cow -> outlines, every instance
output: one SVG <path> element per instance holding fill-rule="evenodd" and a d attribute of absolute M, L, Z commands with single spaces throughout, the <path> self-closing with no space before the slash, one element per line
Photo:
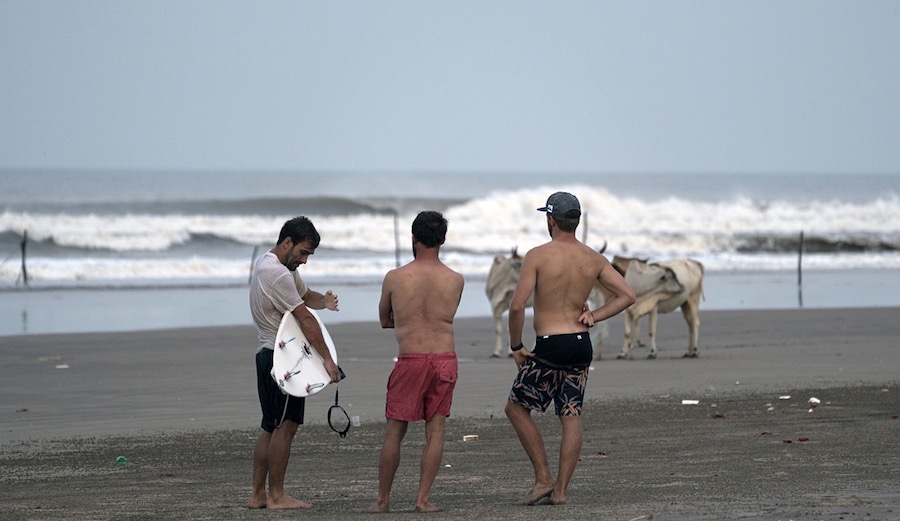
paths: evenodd
<path fill-rule="evenodd" d="M 645 263 L 649 262 L 649 258 L 627 257 L 618 255 L 614 255 L 611 264 L 623 277 L 626 275 L 627 270 L 631 263 L 636 261 Z M 635 341 L 637 346 L 644 347 L 645 345 L 642 340 L 641 331 L 638 320 L 638 322 L 635 326 Z"/>
<path fill-rule="evenodd" d="M 495 332 L 495 349 L 491 357 L 502 357 L 505 350 L 503 335 L 503 314 L 508 311 L 519 278 L 524 258 L 517 254 L 517 249 L 513 249 L 510 257 L 499 255 L 494 257 L 485 286 L 485 291 L 491 306 Z M 602 342 L 608 335 L 606 323 L 602 322 L 595 325 L 590 331 L 591 342 L 595 349 L 595 357 L 599 360 L 602 353 Z M 588 298 L 589 305 L 594 309 L 602 305 L 606 299 L 611 297 L 611 293 L 598 282 L 592 290 Z M 526 307 L 533 307 L 533 294 L 526 303 Z"/>
<path fill-rule="evenodd" d="M 690 337 L 688 350 L 684 358 L 697 358 L 700 325 L 699 304 L 703 294 L 703 282 L 704 268 L 700 262 L 690 259 L 674 259 L 655 263 L 649 263 L 638 261 L 631 263 L 625 275 L 625 279 L 635 293 L 637 301 L 624 311 L 625 336 L 621 353 L 616 357 L 620 359 L 631 359 L 637 334 L 632 338 L 632 329 L 637 330 L 640 317 L 649 314 L 648 336 L 650 343 L 649 359 L 657 358 L 656 331 L 658 313 L 670 313 L 680 306 L 688 326 Z"/>

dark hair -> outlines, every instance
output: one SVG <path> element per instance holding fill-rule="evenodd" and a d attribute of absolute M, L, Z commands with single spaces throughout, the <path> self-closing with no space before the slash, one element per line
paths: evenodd
<path fill-rule="evenodd" d="M 559 229 L 564 232 L 574 232 L 579 224 L 580 222 L 580 217 L 571 218 L 565 217 L 558 217 L 548 214 L 551 218 L 555 220 Z"/>
<path fill-rule="evenodd" d="M 306 216 L 298 216 L 285 222 L 280 232 L 277 244 L 281 244 L 289 236 L 295 244 L 309 241 L 312 248 L 317 248 L 320 241 L 320 236 L 313 224 Z"/>
<path fill-rule="evenodd" d="M 422 211 L 417 215 L 412 224 L 412 233 L 417 242 L 424 244 L 427 247 L 431 248 L 442 245 L 444 243 L 448 226 L 448 223 L 441 213 L 436 211 Z"/>

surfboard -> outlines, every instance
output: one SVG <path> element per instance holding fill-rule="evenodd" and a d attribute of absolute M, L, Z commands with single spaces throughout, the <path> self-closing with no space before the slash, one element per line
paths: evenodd
<path fill-rule="evenodd" d="M 323 359 L 306 338 L 292 312 L 288 311 L 284 314 L 275 339 L 272 376 L 281 390 L 287 394 L 298 397 L 311 396 L 323 390 L 332 380 L 325 369 Z M 335 363 L 337 364 L 337 355 L 334 343 L 327 329 L 315 310 L 308 308 L 318 322 L 327 346 Z"/>

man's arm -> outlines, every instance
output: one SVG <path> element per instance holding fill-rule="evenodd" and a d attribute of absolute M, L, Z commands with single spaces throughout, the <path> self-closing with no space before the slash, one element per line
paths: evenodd
<path fill-rule="evenodd" d="M 394 320 L 391 300 L 392 292 L 392 272 L 388 272 L 385 277 L 382 286 L 382 291 L 379 303 L 379 317 L 382 328 L 394 328 Z"/>
<path fill-rule="evenodd" d="M 299 323 L 301 330 L 306 338 L 317 352 L 323 358 L 325 368 L 334 383 L 340 381 L 339 371 L 336 364 L 333 359 L 325 341 L 322 331 L 317 320 L 310 312 L 304 304 L 302 304 L 293 309 L 292 313 Z"/>
<path fill-rule="evenodd" d="M 634 303 L 636 299 L 634 292 L 621 275 L 606 261 L 598 277 L 598 281 L 608 289 L 614 296 L 605 302 L 603 306 L 595 310 L 586 310 L 580 318 L 581 322 L 587 325 L 592 326 L 595 322 L 599 322 L 616 315 L 624 310 Z"/>
<path fill-rule="evenodd" d="M 522 337 L 525 318 L 526 303 L 534 290 L 536 282 L 536 268 L 531 257 L 526 254 L 515 291 L 510 304 L 508 323 L 510 347 L 515 347 L 522 343 Z M 521 365 L 525 358 L 531 355 L 530 350 L 520 349 L 512 352 L 517 365 Z"/>
<path fill-rule="evenodd" d="M 339 311 L 338 304 L 338 297 L 329 289 L 324 295 L 309 288 L 303 296 L 304 302 L 309 308 L 320 310 L 323 309 L 328 309 L 332 311 Z"/>

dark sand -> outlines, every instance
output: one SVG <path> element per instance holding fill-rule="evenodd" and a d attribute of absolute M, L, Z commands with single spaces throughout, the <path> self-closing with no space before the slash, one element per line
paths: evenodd
<path fill-rule="evenodd" d="M 566 506 L 518 506 L 532 482 L 531 468 L 502 411 L 515 368 L 510 359 L 492 359 L 493 333 L 489 319 L 464 319 L 456 323 L 460 373 L 441 471 L 430 498 L 445 511 L 426 517 L 444 519 L 597 519 L 624 520 L 805 519 L 900 519 L 900 308 L 704 312 L 699 360 L 684 360 L 687 330 L 678 314 L 660 317 L 658 360 L 645 360 L 646 349 L 638 350 L 634 361 L 614 360 L 621 343 L 621 317 L 613 318 L 603 360 L 593 364 L 584 419 L 584 447 Z M 252 450 L 258 418 L 252 361 L 256 332 L 247 327 L 100 334 L 0 336 L 0 463 L 0 519 L 30 520 L 183 519 L 382 519 L 411 518 L 422 442 L 421 423 L 410 427 L 389 515 L 362 514 L 374 498 L 377 484 L 377 458 L 383 432 L 383 394 L 395 351 L 392 333 L 368 323 L 331 326 L 347 379 L 339 385 L 342 406 L 363 421 L 343 440 L 322 423 L 334 397 L 333 386 L 308 401 L 308 424 L 300 428 L 287 478 L 288 492 L 315 505 L 312 511 L 275 512 L 246 510 Z M 539 415 L 553 464 L 560 433 L 554 415 Z M 808 399 L 822 400 L 810 413 Z M 119 455 L 128 457 L 125 466 L 115 464 Z M 681 405 L 684 399 L 700 400 L 698 405 Z M 477 441 L 461 441 L 468 434 L 478 434 Z"/>

